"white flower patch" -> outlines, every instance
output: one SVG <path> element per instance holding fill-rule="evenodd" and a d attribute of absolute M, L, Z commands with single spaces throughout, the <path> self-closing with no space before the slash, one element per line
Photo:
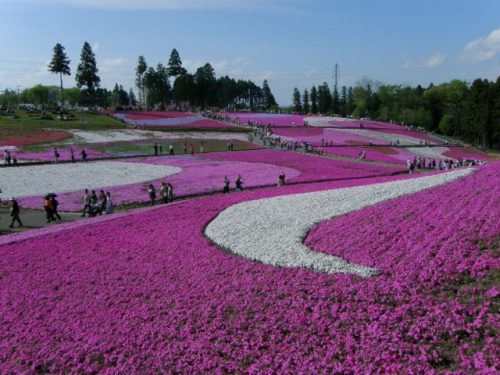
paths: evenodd
<path fill-rule="evenodd" d="M 0 169 L 0 188 L 2 192 L 0 196 L 2 200 L 11 197 L 22 197 L 42 195 L 52 192 L 59 193 L 75 191 L 87 188 L 95 189 L 135 183 L 156 179 L 181 172 L 181 168 L 143 163 L 132 163 L 108 161 L 97 161 L 99 162 L 57 164 L 4 168 Z"/>
<path fill-rule="evenodd" d="M 311 126 L 316 127 L 329 127 L 333 126 L 328 122 L 331 121 L 352 122 L 356 120 L 340 117 L 334 117 L 328 116 L 326 117 L 305 117 L 304 120 L 305 121 Z"/>
<path fill-rule="evenodd" d="M 346 262 L 338 257 L 312 251 L 303 244 L 303 240 L 314 224 L 390 199 L 413 193 L 449 182 L 472 173 L 472 168 L 443 174 L 413 179 L 355 187 L 261 199 L 237 204 L 224 210 L 206 227 L 205 234 L 216 244 L 234 253 L 251 260 L 282 267 L 306 267 L 318 272 L 352 274 L 366 277 L 377 273 L 376 269 Z"/>
<path fill-rule="evenodd" d="M 449 148 L 445 147 L 432 147 L 434 148 L 426 147 L 421 147 L 417 148 L 417 147 L 413 148 L 409 147 L 407 150 L 420 156 L 427 158 L 439 159 L 448 158 L 443 154 L 448 151 L 449 151 Z"/>
<path fill-rule="evenodd" d="M 124 141 L 129 141 L 155 139 L 173 140 L 176 139 L 186 139 L 190 138 L 195 139 L 208 139 L 248 141 L 248 135 L 245 133 L 208 132 L 187 132 L 168 132 L 133 129 L 128 129 L 124 130 L 98 131 L 67 130 L 74 135 L 74 138 L 65 143 L 100 143 Z"/>

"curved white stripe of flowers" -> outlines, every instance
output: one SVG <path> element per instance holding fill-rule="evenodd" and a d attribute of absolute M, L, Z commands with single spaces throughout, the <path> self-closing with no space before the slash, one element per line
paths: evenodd
<path fill-rule="evenodd" d="M 377 273 L 376 269 L 349 263 L 338 257 L 312 251 L 305 246 L 302 241 L 314 224 L 338 216 L 387 200 L 443 184 L 472 173 L 472 168 L 426 177 L 355 187 L 261 199 L 237 204 L 224 210 L 205 228 L 205 235 L 221 247 L 251 260 L 282 267 L 306 267 L 318 272 L 354 274 L 367 277 Z"/>
<path fill-rule="evenodd" d="M 135 183 L 152 180 L 181 172 L 182 168 L 144 163 L 134 163 L 110 161 L 97 161 L 99 162 L 56 164 L 18 167 L 14 168 L 3 168 L 0 172 L 0 187 L 2 191 L 0 197 L 4 199 L 12 197 L 23 197 L 46 194 L 50 192 L 60 193 L 80 190 L 86 188 L 94 189 Z"/>

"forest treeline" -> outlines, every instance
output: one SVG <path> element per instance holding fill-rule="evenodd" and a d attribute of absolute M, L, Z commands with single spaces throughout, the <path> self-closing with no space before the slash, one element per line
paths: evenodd
<path fill-rule="evenodd" d="M 295 87 L 292 94 L 292 112 L 329 115 L 350 116 L 357 118 L 368 118 L 384 121 L 394 121 L 405 124 L 422 127 L 428 130 L 459 139 L 483 148 L 491 148 L 500 149 L 500 76 L 495 83 L 484 79 L 477 79 L 470 84 L 464 81 L 456 80 L 438 85 L 431 84 L 426 89 L 421 86 L 413 87 L 398 85 L 386 85 L 364 79 L 354 87 L 342 86 L 339 91 L 335 86 L 332 91 L 326 82 L 318 86 L 314 86 L 301 92 Z"/>

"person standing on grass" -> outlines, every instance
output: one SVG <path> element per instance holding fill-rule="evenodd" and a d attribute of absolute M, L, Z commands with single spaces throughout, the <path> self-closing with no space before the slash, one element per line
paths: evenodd
<path fill-rule="evenodd" d="M 83 202 L 84 206 L 83 211 L 81 216 L 85 218 L 85 214 L 88 213 L 90 218 L 91 214 L 91 202 L 90 195 L 88 189 L 85 189 L 84 192 L 83 198 Z"/>
<path fill-rule="evenodd" d="M 148 187 L 148 193 L 150 201 L 150 205 L 153 206 L 155 204 L 156 196 L 156 191 L 152 183 Z"/>
<path fill-rule="evenodd" d="M 157 156 L 158 154 L 158 149 L 159 151 L 158 146 L 158 145 L 156 142 L 154 145 L 154 155 Z"/>
<path fill-rule="evenodd" d="M 230 181 L 227 176 L 224 176 L 223 189 L 223 193 L 229 193 L 230 191 Z"/>
<path fill-rule="evenodd" d="M 23 226 L 23 224 L 19 217 L 20 213 L 20 207 L 16 199 L 11 197 L 10 201 L 11 201 L 10 215 L 12 218 L 11 223 L 8 227 L 13 228 L 15 221 L 17 221 L 19 227 Z"/>
<path fill-rule="evenodd" d="M 172 144 L 170 144 L 169 147 L 169 155 L 174 156 L 174 148 Z"/>

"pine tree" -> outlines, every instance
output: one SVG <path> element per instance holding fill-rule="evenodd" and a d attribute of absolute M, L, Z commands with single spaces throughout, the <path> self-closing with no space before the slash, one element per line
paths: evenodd
<path fill-rule="evenodd" d="M 68 58 L 65 52 L 64 53 L 65 48 L 61 44 L 57 43 L 53 50 L 53 57 L 51 61 L 48 66 L 48 70 L 53 73 L 58 73 L 60 76 L 60 88 L 61 98 L 60 96 L 61 103 L 61 107 L 65 106 L 64 105 L 63 90 L 63 80 L 62 76 L 71 74 L 70 66 L 69 65 L 71 61 Z"/>
<path fill-rule="evenodd" d="M 295 87 L 293 91 L 293 95 L 292 100 L 293 108 L 295 113 L 301 113 L 302 111 L 301 96 L 299 91 L 298 88 Z"/>
<path fill-rule="evenodd" d="M 305 89 L 303 93 L 302 101 L 303 103 L 303 110 L 305 114 L 308 114 L 310 110 L 309 99 L 309 94 L 307 89 Z"/>
<path fill-rule="evenodd" d="M 187 73 L 186 69 L 182 67 L 182 62 L 179 54 L 177 50 L 174 48 L 171 53 L 170 56 L 167 66 L 167 73 L 169 77 L 176 77 Z"/>
<path fill-rule="evenodd" d="M 312 114 L 317 114 L 318 112 L 318 97 L 317 90 L 315 86 L 314 85 L 311 89 L 310 95 L 311 103 L 311 110 Z"/>
<path fill-rule="evenodd" d="M 340 98 L 337 86 L 335 84 L 334 87 L 332 95 L 332 109 L 334 114 L 339 114 L 340 112 Z"/>
<path fill-rule="evenodd" d="M 96 63 L 95 56 L 88 42 L 85 42 L 82 48 L 81 54 L 80 63 L 77 68 L 77 72 L 75 77 L 77 84 L 79 88 L 85 87 L 85 90 L 87 94 L 91 104 L 93 104 L 94 95 L 98 87 L 99 89 L 100 79 L 98 75 L 97 76 L 98 70 Z"/>
<path fill-rule="evenodd" d="M 267 110 L 275 106 L 277 106 L 277 103 L 273 94 L 272 93 L 267 80 L 264 80 L 263 85 L 262 92 L 264 105 L 264 109 Z"/>
<path fill-rule="evenodd" d="M 139 55 L 138 59 L 138 63 L 136 67 L 136 85 L 138 89 L 139 99 L 139 104 L 144 106 L 145 102 L 145 93 L 144 80 L 144 76 L 148 68 L 148 66 L 144 57 Z"/>

